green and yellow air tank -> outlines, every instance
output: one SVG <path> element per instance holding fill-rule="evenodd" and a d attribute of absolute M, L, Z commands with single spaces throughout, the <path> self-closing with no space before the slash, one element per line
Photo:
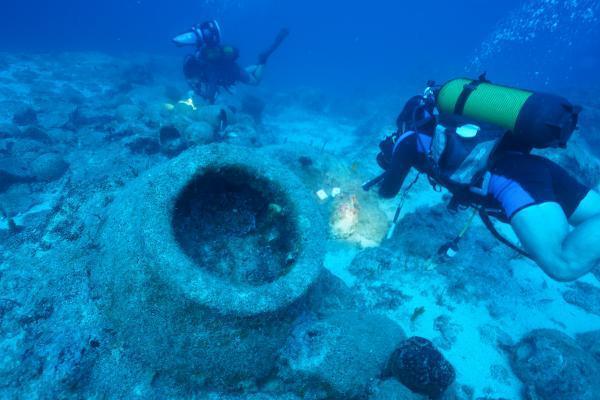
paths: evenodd
<path fill-rule="evenodd" d="M 572 104 L 566 99 L 560 96 L 519 89 L 490 83 L 484 76 L 477 80 L 462 78 L 451 80 L 444 84 L 437 93 L 437 108 L 441 114 L 461 116 L 468 120 L 480 123 L 493 125 L 507 130 L 509 139 L 514 143 L 533 148 L 564 147 L 577 126 L 578 118 L 581 108 Z"/>

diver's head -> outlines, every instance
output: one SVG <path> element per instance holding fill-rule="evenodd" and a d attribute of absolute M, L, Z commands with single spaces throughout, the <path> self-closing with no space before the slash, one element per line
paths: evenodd
<path fill-rule="evenodd" d="M 428 134 L 433 134 L 437 124 L 435 114 L 435 104 L 433 103 L 427 98 L 421 95 L 412 97 L 408 100 L 396 121 L 399 131 L 404 132 L 408 130 L 417 131 Z"/>
<path fill-rule="evenodd" d="M 219 45 L 221 40 L 221 32 L 219 24 L 216 20 L 204 22 L 198 25 L 193 26 L 190 30 L 183 33 L 172 39 L 174 43 L 179 46 L 190 46 L 194 45 L 198 47 L 205 46 L 213 47 Z"/>
<path fill-rule="evenodd" d="M 211 21 L 207 21 L 200 24 L 199 29 L 201 33 L 204 44 L 210 47 L 219 45 L 221 40 L 221 30 L 219 24 L 215 19 Z"/>

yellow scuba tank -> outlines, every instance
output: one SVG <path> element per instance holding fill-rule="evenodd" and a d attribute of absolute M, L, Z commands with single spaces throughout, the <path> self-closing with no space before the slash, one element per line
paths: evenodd
<path fill-rule="evenodd" d="M 462 78 L 452 80 L 442 85 L 437 94 L 437 108 L 441 114 L 460 116 L 479 123 L 495 125 L 508 131 L 507 137 L 513 143 L 533 148 L 564 147 L 577 126 L 578 118 L 581 108 L 572 104 L 565 98 L 554 95 L 524 90 L 490 83 L 483 75 L 477 80 Z"/>

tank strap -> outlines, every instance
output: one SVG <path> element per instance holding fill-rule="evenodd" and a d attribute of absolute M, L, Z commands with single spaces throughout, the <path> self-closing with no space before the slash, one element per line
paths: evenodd
<path fill-rule="evenodd" d="M 459 115 L 463 115 L 465 105 L 467 101 L 470 96 L 483 81 L 474 81 L 464 86 L 463 90 L 457 100 L 454 111 L 454 114 Z"/>
<path fill-rule="evenodd" d="M 464 86 L 463 90 L 457 100 L 455 105 L 454 114 L 459 115 L 463 115 L 465 105 L 468 100 L 470 96 L 477 88 L 477 87 L 483 83 L 489 83 L 486 77 L 486 75 L 484 72 L 479 78 Z"/>

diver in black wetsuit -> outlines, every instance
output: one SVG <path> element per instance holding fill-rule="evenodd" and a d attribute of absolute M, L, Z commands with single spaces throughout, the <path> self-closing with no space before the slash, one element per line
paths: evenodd
<path fill-rule="evenodd" d="M 185 60 L 183 69 L 186 80 L 195 93 L 202 97 L 210 103 L 214 103 L 220 89 L 228 90 L 237 83 L 241 83 L 249 85 L 257 85 L 261 82 L 265 66 L 273 52 L 277 49 L 289 33 L 285 28 L 280 32 L 275 41 L 267 50 L 259 55 L 258 63 L 243 69 L 237 62 L 240 53 L 235 47 L 222 44 L 220 27 L 217 21 L 208 21 L 194 27 L 188 32 L 179 35 L 173 39 L 174 43 L 179 46 L 191 45 L 196 46 L 197 50 L 194 55 L 189 55 Z"/>
<path fill-rule="evenodd" d="M 530 154 L 531 148 L 521 148 L 510 143 L 511 135 L 503 135 L 492 153 L 480 152 L 488 158 L 483 164 L 483 172 L 473 175 L 468 187 L 457 183 L 454 179 L 469 169 L 463 167 L 477 159 L 472 156 L 485 146 L 475 147 L 465 155 L 458 157 L 451 153 L 464 150 L 461 146 L 477 137 L 472 132 L 458 132 L 461 127 L 450 130 L 439 124 L 440 118 L 432 91 L 423 96 L 416 96 L 409 100 L 397 120 L 398 131 L 382 141 L 377 159 L 379 164 L 385 171 L 381 177 L 368 183 L 369 187 L 379 183 L 379 195 L 390 199 L 398 194 L 410 169 L 415 168 L 421 173 L 427 175 L 434 184 L 446 187 L 460 203 L 478 207 L 497 210 L 499 219 L 510 224 L 530 257 L 552 278 L 559 281 L 572 281 L 600 266 L 600 196 L 597 192 L 582 184 L 559 166 L 546 158 Z M 565 105 L 567 131 L 575 129 L 577 111 L 573 112 Z M 441 143 L 440 137 L 444 137 L 444 153 L 440 158 L 435 158 Z M 447 160 L 458 159 L 469 163 L 454 163 Z M 573 124 L 568 119 L 575 116 Z M 485 143 L 485 137 L 480 143 Z"/>

